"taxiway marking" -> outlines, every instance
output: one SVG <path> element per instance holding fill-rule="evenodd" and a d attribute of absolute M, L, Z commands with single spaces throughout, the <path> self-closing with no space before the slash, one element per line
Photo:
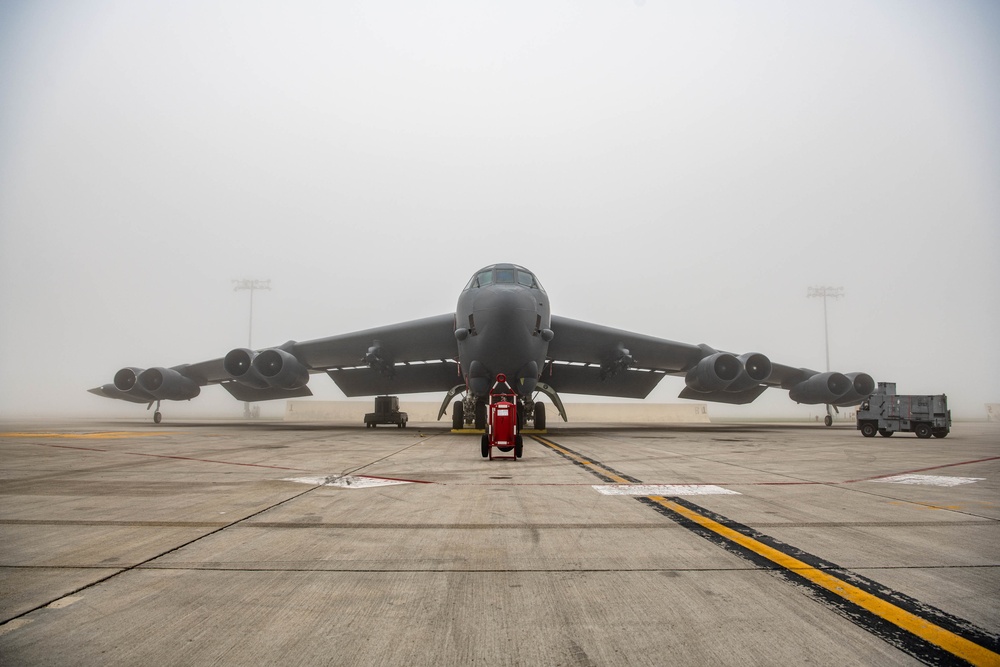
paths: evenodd
<path fill-rule="evenodd" d="M 109 432 L 75 433 L 31 432 L 1 432 L 0 437 L 7 438 L 34 438 L 57 439 L 91 439 L 104 440 L 123 439 L 139 437 L 163 437 L 168 433 L 138 432 Z"/>
<path fill-rule="evenodd" d="M 890 476 L 871 480 L 872 482 L 905 484 L 912 485 L 922 485 L 946 487 L 950 487 L 982 481 L 986 478 L 957 477 L 910 474 Z"/>
<path fill-rule="evenodd" d="M 1000 665 L 1000 639 L 962 619 L 958 619 L 830 563 L 725 518 L 679 498 L 654 495 L 639 498 L 681 525 L 724 547 L 734 545 L 740 555 L 748 554 L 759 564 L 776 566 L 778 572 L 842 601 L 831 605 L 833 609 L 861 627 L 921 660 L 939 662 L 953 656 L 975 665 Z M 628 485 L 638 485 L 642 482 L 544 438 L 534 436 L 535 440 L 599 477 Z M 844 613 L 842 602 L 847 602 L 861 613 Z M 896 636 L 900 630 L 913 638 L 907 641 Z M 903 608 L 903 604 L 921 612 L 924 616 Z M 879 627 L 879 622 L 891 624 L 889 630 Z M 865 615 L 871 615 L 872 623 Z"/>
<path fill-rule="evenodd" d="M 594 489 L 605 495 L 654 496 L 658 495 L 667 496 L 723 495 L 742 495 L 737 492 L 716 485 L 704 484 L 682 484 L 678 485 L 658 484 L 620 484 L 618 485 L 593 485 Z"/>

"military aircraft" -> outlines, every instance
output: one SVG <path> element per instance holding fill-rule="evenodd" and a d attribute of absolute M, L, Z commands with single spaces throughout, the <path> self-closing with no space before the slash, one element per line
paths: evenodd
<path fill-rule="evenodd" d="M 731 404 L 751 403 L 770 386 L 788 390 L 791 399 L 802 404 L 827 404 L 826 425 L 832 424 L 831 408 L 857 404 L 874 391 L 875 381 L 866 373 L 821 372 L 776 364 L 760 353 L 733 354 L 704 345 L 691 345 L 552 315 L 548 295 L 533 272 L 515 264 L 494 264 L 476 272 L 460 294 L 455 312 L 356 332 L 258 350 L 238 348 L 217 359 L 171 367 L 123 368 L 115 374 L 113 383 L 88 390 L 97 395 L 156 406 L 154 422 L 161 422 L 161 400 L 189 400 L 199 395 L 202 386 L 219 383 L 237 400 L 251 402 L 313 395 L 308 386 L 311 373 L 327 373 L 347 397 L 446 391 L 437 419 L 441 419 L 453 398 L 452 427 L 485 426 L 487 397 L 497 375 L 504 374 L 516 392 L 521 416 L 538 428 L 545 428 L 545 404 L 535 400 L 540 392 L 549 398 L 565 422 L 568 418 L 559 393 L 645 398 L 665 375 L 684 376 L 686 385 L 678 397 Z"/>

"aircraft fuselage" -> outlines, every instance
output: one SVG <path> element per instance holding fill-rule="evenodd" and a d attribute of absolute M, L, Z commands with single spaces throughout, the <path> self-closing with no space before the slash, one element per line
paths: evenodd
<path fill-rule="evenodd" d="M 477 397 L 487 395 L 498 374 L 504 373 L 512 387 L 522 396 L 529 396 L 533 393 L 547 356 L 548 342 L 552 339 L 550 306 L 547 294 L 530 271 L 512 264 L 497 264 L 478 271 L 459 298 L 456 310 L 456 332 L 461 370 L 470 392 Z"/>

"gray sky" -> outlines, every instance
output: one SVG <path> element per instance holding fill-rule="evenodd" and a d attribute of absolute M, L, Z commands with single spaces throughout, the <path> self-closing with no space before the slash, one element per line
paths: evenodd
<path fill-rule="evenodd" d="M 142 415 L 142 407 L 86 394 L 123 366 L 167 366 L 217 357 L 246 342 L 248 294 L 232 292 L 231 278 L 271 278 L 274 289 L 255 299 L 255 345 L 301 340 L 452 311 L 461 288 L 475 269 L 501 260 L 523 264 L 538 273 L 558 314 L 735 352 L 759 351 L 784 364 L 824 368 L 822 302 L 806 298 L 807 286 L 843 285 L 847 297 L 829 304 L 832 367 L 897 382 L 901 393 L 948 393 L 957 416 L 983 417 L 983 402 L 1000 402 L 1000 4 L 989 2 L 668 2 L 664 0 L 584 2 L 169 2 L 7 2 L 0 11 L 0 415 L 51 414 Z M 191 404 L 168 404 L 167 415 L 240 414 L 241 405 L 215 386 Z M 770 391 L 740 414 L 808 414 L 779 391 Z M 322 399 L 342 396 L 329 379 L 315 375 L 310 384 Z M 652 397 L 673 401 L 684 380 L 667 377 Z"/>

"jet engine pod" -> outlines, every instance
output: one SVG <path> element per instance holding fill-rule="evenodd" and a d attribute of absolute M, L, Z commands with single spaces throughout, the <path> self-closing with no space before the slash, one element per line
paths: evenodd
<path fill-rule="evenodd" d="M 188 400 L 200 395 L 200 386 L 194 381 L 171 369 L 160 367 L 155 367 L 144 371 L 138 375 L 138 385 L 145 391 L 156 399 L 169 400 Z"/>
<path fill-rule="evenodd" d="M 131 390 L 135 387 L 137 380 L 137 376 L 144 370 L 139 368 L 127 367 L 120 370 L 114 375 L 114 384 L 117 389 L 121 391 L 127 392 Z"/>
<path fill-rule="evenodd" d="M 746 353 L 739 356 L 738 361 L 742 364 L 742 369 L 736 380 L 726 387 L 726 391 L 739 392 L 754 388 L 767 380 L 770 376 L 772 368 L 771 362 L 765 355 L 758 353 Z"/>
<path fill-rule="evenodd" d="M 130 367 L 120 369 L 114 376 L 114 387 L 120 391 L 134 397 L 146 400 L 155 400 L 155 397 L 146 392 L 142 388 L 137 382 L 139 375 L 144 372 L 143 369 Z"/>
<path fill-rule="evenodd" d="M 847 373 L 846 376 L 852 383 L 852 389 L 846 394 L 840 397 L 834 404 L 838 406 L 849 406 L 857 404 L 870 395 L 875 391 L 875 380 L 869 375 L 863 372 Z"/>
<path fill-rule="evenodd" d="M 812 404 L 833 404 L 850 391 L 853 385 L 851 380 L 843 374 L 838 372 L 826 372 L 815 375 L 804 381 L 792 387 L 789 391 L 789 397 L 797 403 Z"/>
<path fill-rule="evenodd" d="M 688 372 L 685 378 L 687 386 L 693 390 L 701 392 L 709 392 L 725 390 L 742 373 L 743 367 L 739 360 L 732 354 L 717 352 L 703 358 L 697 365 Z"/>
<path fill-rule="evenodd" d="M 261 352 L 252 360 L 252 368 L 267 382 L 269 386 L 291 390 L 300 388 L 308 384 L 309 370 L 299 362 L 295 356 L 279 348 L 272 348 Z"/>
<path fill-rule="evenodd" d="M 224 368 L 235 380 L 241 384 L 257 388 L 266 388 L 270 386 L 267 380 L 259 374 L 253 366 L 253 361 L 257 353 L 247 348 L 238 348 L 231 351 L 225 356 L 223 364 Z"/>

